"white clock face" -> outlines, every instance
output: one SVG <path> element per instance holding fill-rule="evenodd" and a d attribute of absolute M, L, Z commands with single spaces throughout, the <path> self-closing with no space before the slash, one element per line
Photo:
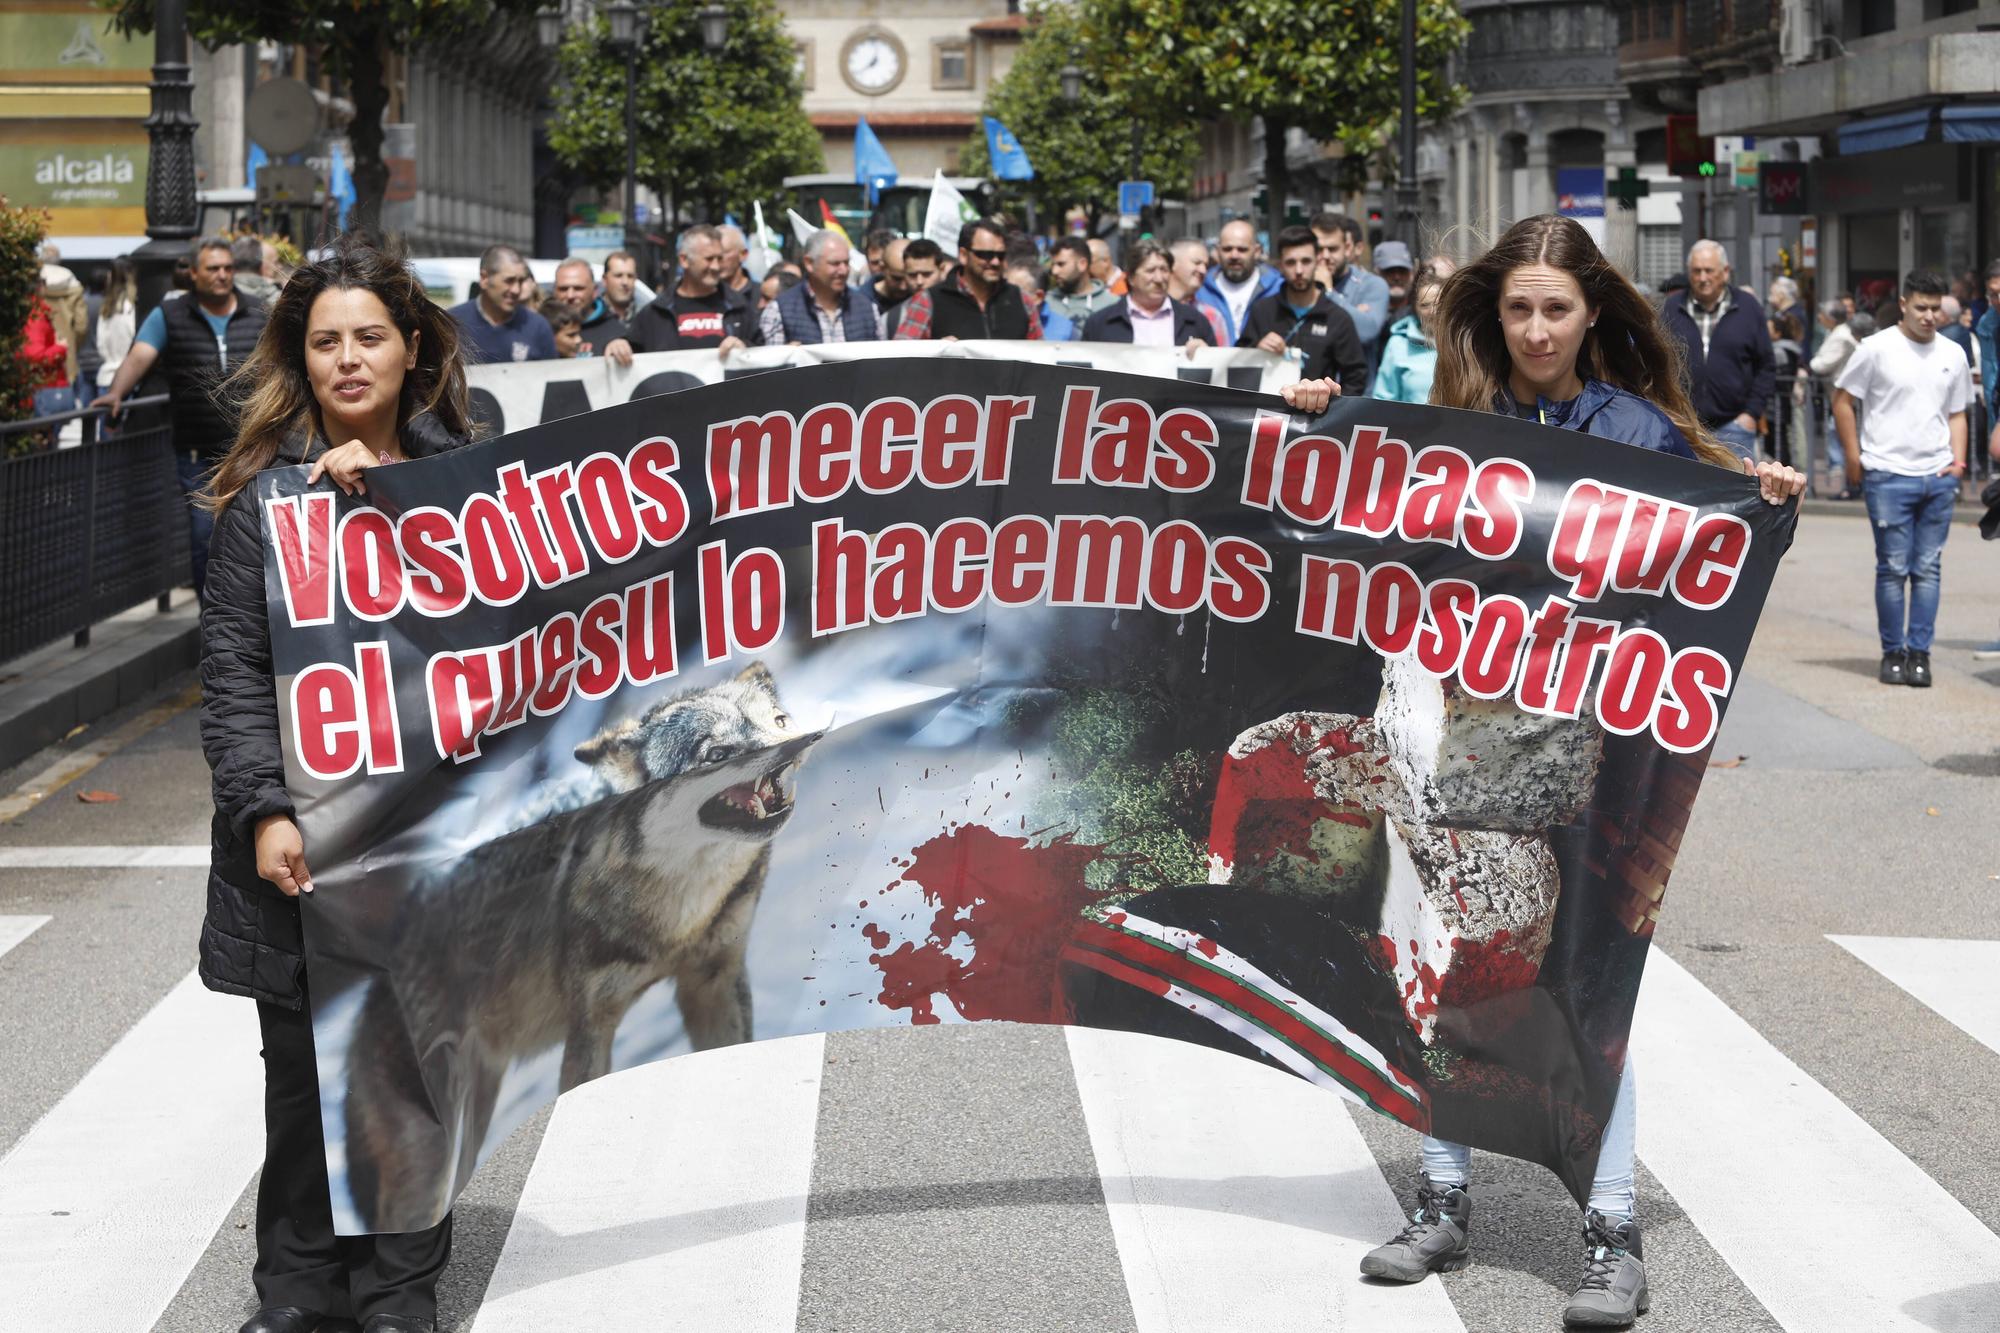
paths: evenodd
<path fill-rule="evenodd" d="M 853 85 L 864 92 L 877 93 L 886 91 L 901 78 L 903 57 L 900 48 L 884 36 L 868 36 L 855 41 L 847 50 L 845 74 Z"/>

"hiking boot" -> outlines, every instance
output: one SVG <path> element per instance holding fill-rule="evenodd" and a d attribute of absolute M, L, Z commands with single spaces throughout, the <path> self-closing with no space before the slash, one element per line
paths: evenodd
<path fill-rule="evenodd" d="M 1368 1276 L 1409 1283 L 1421 1281 L 1429 1272 L 1454 1272 L 1470 1264 L 1469 1227 L 1471 1204 L 1464 1186 L 1437 1186 L 1425 1178 L 1419 1186 L 1416 1212 L 1394 1239 L 1363 1256 L 1359 1271 Z"/>
<path fill-rule="evenodd" d="M 1909 686 L 1924 688 L 1930 687 L 1933 683 L 1929 652 L 1912 651 L 1906 653 L 1905 680 Z"/>
<path fill-rule="evenodd" d="M 1883 653 L 1877 679 L 1883 684 L 1902 685 L 1907 683 L 1905 654 L 1901 652 Z"/>
<path fill-rule="evenodd" d="M 1627 1328 L 1649 1308 L 1650 1300 L 1643 1261 L 1640 1232 L 1635 1220 L 1615 1222 L 1592 1209 L 1585 1215 L 1583 1270 L 1581 1279 L 1564 1312 L 1565 1327 Z"/>

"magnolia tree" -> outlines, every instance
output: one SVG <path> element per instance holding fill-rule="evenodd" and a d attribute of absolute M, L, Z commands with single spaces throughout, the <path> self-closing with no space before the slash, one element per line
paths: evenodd
<path fill-rule="evenodd" d="M 1137 179 L 1152 180 L 1161 195 L 1185 191 L 1200 147 L 1200 123 L 1187 117 L 1155 119 L 1153 103 L 1113 89 L 1087 50 L 1088 36 L 1083 13 L 1091 1 L 1043 0 L 1031 7 L 1026 38 L 1007 74 L 990 89 L 983 110 L 1003 123 L 1019 140 L 1037 172 L 1032 181 L 1000 183 L 1006 193 L 1031 199 L 1045 216 L 1060 217 L 1071 205 L 1085 209 L 1093 232 L 1116 207 L 1118 185 L 1133 168 L 1134 127 L 1138 127 Z M 984 130 L 973 134 L 960 159 L 967 175 L 988 175 L 992 171 Z M 1062 71 L 1074 63 L 1079 75 L 1076 101 L 1064 98 Z"/>
<path fill-rule="evenodd" d="M 727 37 L 719 54 L 705 50 L 697 16 L 704 0 L 663 0 L 650 6 L 636 65 L 635 91 L 639 179 L 662 196 L 712 219 L 756 200 L 775 201 L 785 176 L 818 170 L 823 161 L 819 135 L 804 112 L 794 47 L 771 0 L 727 0 Z M 563 164 L 594 184 L 609 186 L 622 178 L 626 165 L 625 63 L 609 46 L 607 24 L 601 17 L 573 29 L 560 52 L 560 81 L 551 94 L 555 109 L 548 126 L 549 142 Z"/>
<path fill-rule="evenodd" d="M 1391 141 L 1400 116 L 1401 0 L 1352 0 L 1307 6 L 1292 0 L 1079 0 L 1078 15 L 1089 40 L 1089 63 L 1101 73 L 1108 94 L 1149 108 L 1148 125 L 1259 118 L 1264 132 L 1270 234 L 1281 228 L 1290 176 L 1284 147 L 1291 128 L 1343 149 L 1349 160 L 1365 163 Z M 1453 0 L 1417 0 L 1417 86 L 1419 119 L 1435 119 L 1455 106 L 1462 93 L 1449 79 L 1449 60 L 1470 31 Z"/>

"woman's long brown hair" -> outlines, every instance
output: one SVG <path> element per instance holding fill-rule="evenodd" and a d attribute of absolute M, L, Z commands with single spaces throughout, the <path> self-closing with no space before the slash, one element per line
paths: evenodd
<path fill-rule="evenodd" d="M 416 365 L 404 377 L 398 408 L 398 431 L 420 413 L 432 412 L 445 429 L 462 437 L 470 434 L 470 408 L 456 322 L 430 299 L 399 247 L 378 245 L 351 234 L 338 239 L 327 256 L 296 269 L 279 294 L 255 349 L 217 390 L 239 416 L 237 440 L 219 463 L 201 502 L 218 513 L 260 472 L 278 462 L 281 449 L 295 435 L 305 441 L 299 462 L 326 433 L 305 367 L 307 325 L 314 303 L 325 291 L 366 289 L 380 299 L 405 341 L 416 338 Z"/>
<path fill-rule="evenodd" d="M 1542 264 L 1574 277 L 1597 320 L 1579 348 L 1576 370 L 1581 379 L 1596 379 L 1641 397 L 1661 409 L 1688 440 L 1698 459 L 1740 471 L 1738 456 L 1703 429 L 1689 399 L 1681 344 L 1666 330 L 1655 307 L 1605 258 L 1587 231 L 1576 220 L 1544 214 L 1514 223 L 1484 255 L 1458 269 L 1445 280 L 1432 336 L 1438 350 L 1431 402 L 1488 413 L 1512 397 L 1509 383 L 1512 366 L 1500 320 L 1500 297 L 1507 276 L 1519 267 Z"/>

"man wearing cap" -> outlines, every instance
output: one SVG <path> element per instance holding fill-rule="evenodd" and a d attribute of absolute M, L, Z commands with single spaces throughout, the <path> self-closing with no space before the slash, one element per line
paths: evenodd
<path fill-rule="evenodd" d="M 1414 266 L 1411 254 L 1406 244 L 1395 240 L 1386 240 L 1375 247 L 1374 256 L 1377 274 L 1387 284 L 1387 310 L 1380 333 L 1369 350 L 1371 362 L 1378 364 L 1386 347 L 1390 329 L 1402 318 L 1411 312 L 1410 295 Z"/>

